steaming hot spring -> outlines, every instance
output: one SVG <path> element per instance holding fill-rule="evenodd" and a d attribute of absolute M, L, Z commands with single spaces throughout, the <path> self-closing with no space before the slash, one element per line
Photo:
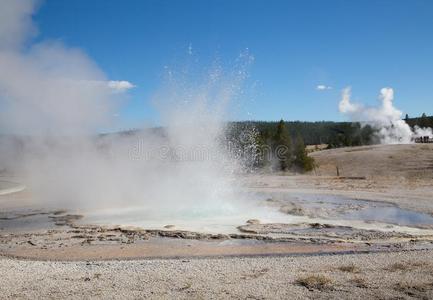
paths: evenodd
<path fill-rule="evenodd" d="M 23 95 L 27 102 L 47 99 L 51 115 L 45 115 L 45 123 L 37 111 L 29 113 L 27 106 L 17 107 L 19 115 L 28 116 L 24 124 L 15 124 L 15 118 L 8 123 L 16 129 L 26 129 L 28 133 L 2 143 L 2 151 L 8 158 L 5 169 L 14 171 L 21 183 L 25 184 L 33 202 L 32 207 L 43 209 L 63 209 L 84 216 L 78 223 L 87 224 L 138 226 L 145 229 L 180 230 L 209 233 L 239 233 L 239 226 L 263 224 L 304 224 L 329 224 L 367 229 L 395 230 L 411 232 L 415 229 L 404 226 L 433 223 L 428 217 L 399 210 L 383 204 L 380 217 L 368 208 L 370 203 L 350 199 L 328 198 L 323 195 L 296 195 L 288 191 L 276 195 L 278 184 L 268 191 L 248 179 L 259 154 L 254 128 L 243 128 L 237 131 L 227 125 L 232 100 L 241 92 L 240 86 L 247 76 L 245 68 L 253 58 L 244 54 L 233 72 L 225 73 L 218 68 L 208 73 L 203 83 L 197 83 L 193 80 L 173 80 L 173 71 L 169 70 L 167 84 L 156 94 L 154 102 L 160 113 L 162 127 L 98 135 L 94 133 L 113 112 L 108 109 L 100 112 L 100 107 L 107 107 L 102 101 L 109 100 L 112 94 L 107 97 L 107 86 L 98 81 L 77 87 L 69 81 L 56 82 L 55 86 L 64 85 L 67 90 L 77 91 L 80 95 L 66 94 L 60 102 L 49 94 Z M 340 111 L 356 116 L 385 116 L 381 121 L 371 120 L 371 124 L 392 129 L 392 133 L 380 131 L 387 136 L 401 136 L 400 131 L 407 131 L 403 125 L 397 133 L 393 120 L 400 115 L 392 106 L 393 91 L 385 88 L 382 92 L 383 107 L 377 111 L 354 104 L 350 100 L 348 90 L 344 91 Z M 241 132 L 240 136 L 233 137 L 230 133 Z M 364 214 L 354 213 L 361 207 Z M 72 109 L 69 105 L 77 105 L 80 109 Z M 286 232 L 293 232 L 293 228 L 285 228 Z"/>
<path fill-rule="evenodd" d="M 245 224 L 249 219 L 256 219 L 262 222 L 288 222 L 291 218 L 286 214 L 279 212 L 279 208 L 266 202 L 267 196 L 248 191 L 243 181 L 247 169 L 245 161 L 253 158 L 238 154 L 242 150 L 234 146 L 222 138 L 225 129 L 222 122 L 209 119 L 199 125 L 196 121 L 192 124 L 184 123 L 180 126 L 169 126 L 162 129 L 137 131 L 126 134 L 111 134 L 90 138 L 34 139 L 27 141 L 26 155 L 21 158 L 23 163 L 21 173 L 26 175 L 24 179 L 36 205 L 42 208 L 65 209 L 84 215 L 82 223 L 128 225 L 156 229 L 174 228 L 180 230 L 217 233 L 231 233 L 237 231 L 237 226 Z"/>
<path fill-rule="evenodd" d="M 31 206 L 46 211 L 65 209 L 70 213 L 82 215 L 77 224 L 134 226 L 145 229 L 166 230 L 177 230 L 215 234 L 234 234 L 242 232 L 262 232 L 269 234 L 307 233 L 314 224 L 327 224 L 340 234 L 350 229 L 392 231 L 406 233 L 431 234 L 431 230 L 416 228 L 420 225 L 433 224 L 433 216 L 402 209 L 388 203 L 376 201 L 373 205 L 368 201 L 311 192 L 279 189 L 281 178 L 288 181 L 287 176 L 273 176 L 278 179 L 274 183 L 271 175 L 264 175 L 271 185 L 268 190 L 257 181 L 257 175 L 249 175 L 254 145 L 244 146 L 234 145 L 226 139 L 224 123 L 210 120 L 199 125 L 193 123 L 121 134 L 111 134 L 88 138 L 34 139 L 26 141 L 26 155 L 21 155 L 23 180 L 34 202 Z M 250 139 L 246 137 L 241 139 L 246 145 Z"/>

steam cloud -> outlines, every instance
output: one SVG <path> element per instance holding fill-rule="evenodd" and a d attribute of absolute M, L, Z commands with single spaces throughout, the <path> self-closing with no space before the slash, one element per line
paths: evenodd
<path fill-rule="evenodd" d="M 96 136 L 95 131 L 108 125 L 115 114 L 120 94 L 135 86 L 127 81 L 110 81 L 88 56 L 80 50 L 68 47 L 58 42 L 46 41 L 35 44 L 31 39 L 37 30 L 30 19 L 36 8 L 35 1 L 18 1 L 0 0 L 0 128 L 7 133 L 15 133 L 9 138 L 3 137 L 0 141 L 0 168 L 17 175 L 28 186 L 33 198 L 43 207 L 50 204 L 67 208 L 96 209 L 115 207 L 143 208 L 148 212 L 205 211 L 230 210 L 238 198 L 232 180 L 238 166 L 236 159 L 232 159 L 220 142 L 225 128 L 223 121 L 227 104 L 239 91 L 239 87 L 246 76 L 245 67 L 252 57 L 243 55 L 232 73 L 225 73 L 219 68 L 213 70 L 198 84 L 196 78 L 192 84 L 187 78 L 173 79 L 175 72 L 170 70 L 166 85 L 155 96 L 155 103 L 161 111 L 164 129 L 156 130 L 147 130 L 133 134 Z M 208 156 L 217 153 L 218 157 L 214 160 Z"/>
<path fill-rule="evenodd" d="M 32 22 L 31 17 L 36 7 L 36 1 L 22 0 L 18 1 L 0 0 L 0 125 L 3 131 L 25 134 L 46 134 L 54 131 L 58 134 L 71 134 L 84 133 L 110 124 L 112 113 L 117 104 L 114 98 L 113 91 L 123 91 L 133 86 L 127 81 L 107 81 L 105 75 L 87 55 L 78 49 L 67 47 L 60 42 L 52 41 L 45 41 L 35 44 L 30 38 L 35 35 L 36 29 Z"/>
<path fill-rule="evenodd" d="M 432 136 L 432 130 L 429 128 L 423 128 L 415 127 L 413 131 L 410 126 L 402 119 L 402 112 L 393 106 L 394 92 L 392 88 L 381 88 L 379 99 L 381 101 L 381 105 L 376 107 L 367 107 L 361 104 L 351 102 L 351 90 L 349 86 L 342 91 L 342 98 L 339 104 L 339 111 L 348 116 L 351 120 L 365 125 L 366 124 L 377 130 L 377 135 L 381 143 L 388 144 L 395 144 L 399 143 L 404 144 L 413 142 L 415 138 L 423 136 Z"/>

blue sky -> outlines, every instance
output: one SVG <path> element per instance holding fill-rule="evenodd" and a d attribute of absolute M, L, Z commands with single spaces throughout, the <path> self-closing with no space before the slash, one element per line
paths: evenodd
<path fill-rule="evenodd" d="M 112 80 L 127 80 L 138 86 L 129 92 L 128 100 L 120 115 L 125 128 L 139 126 L 143 121 L 158 124 L 158 114 L 151 104 L 151 97 L 161 86 L 164 67 L 189 64 L 188 49 L 192 47 L 195 64 L 209 68 L 217 58 L 224 65 L 234 61 L 247 47 L 256 60 L 249 68 L 250 77 L 245 84 L 246 94 L 234 118 L 264 120 L 342 120 L 338 107 L 341 91 L 345 86 L 352 86 L 353 99 L 372 105 L 376 104 L 380 88 L 389 86 L 395 89 L 395 105 L 409 115 L 433 114 L 433 1 L 426 0 L 322 1 L 267 1 L 241 0 L 213 1 L 199 0 L 195 1 L 95 0 L 45 0 L 34 18 L 39 28 L 39 39 L 54 39 L 84 50 Z M 317 85 L 329 86 L 333 89 L 317 90 Z"/>

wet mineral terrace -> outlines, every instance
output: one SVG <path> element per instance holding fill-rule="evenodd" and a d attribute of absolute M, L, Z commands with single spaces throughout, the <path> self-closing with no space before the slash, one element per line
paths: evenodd
<path fill-rule="evenodd" d="M 20 209 L 0 212 L 0 252 L 4 255 L 45 259 L 61 259 L 159 257 L 216 256 L 227 255 L 274 255 L 312 253 L 323 253 L 412 249 L 424 249 L 433 247 L 433 216 L 403 209 L 389 203 L 347 198 L 339 196 L 312 194 L 257 193 L 253 195 L 256 209 L 239 213 L 215 215 L 186 214 L 186 216 L 161 215 L 154 217 L 136 209 L 133 215 L 130 210 L 112 210 L 79 214 L 73 211 L 59 210 L 46 211 L 42 210 Z"/>

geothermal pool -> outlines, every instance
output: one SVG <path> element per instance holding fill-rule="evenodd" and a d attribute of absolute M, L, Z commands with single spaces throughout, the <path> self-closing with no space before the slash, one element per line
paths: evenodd
<path fill-rule="evenodd" d="M 203 233 L 224 234 L 239 233 L 237 227 L 245 224 L 249 220 L 259 220 L 263 223 L 289 223 L 301 221 L 300 217 L 282 213 L 275 207 L 269 206 L 263 201 L 253 196 L 250 203 L 241 205 L 226 205 L 219 207 L 204 207 L 188 208 L 165 212 L 161 211 L 155 211 L 151 208 L 137 207 L 133 207 L 122 209 L 110 209 L 87 212 L 84 213 L 84 217 L 79 223 L 86 223 L 104 225 L 108 224 L 113 225 L 119 225 L 119 224 L 139 227 L 147 229 L 174 230 L 183 230 Z"/>
<path fill-rule="evenodd" d="M 5 195 L 6 195 L 22 191 L 25 189 L 25 186 L 16 182 L 8 180 L 0 180 L 0 196 Z"/>
<path fill-rule="evenodd" d="M 430 228 L 433 228 L 433 216 L 426 214 L 400 208 L 390 203 L 371 201 L 331 195 L 313 194 L 249 193 L 250 202 L 239 206 L 231 205 L 210 208 L 200 207 L 193 209 L 187 208 L 174 211 L 163 212 L 141 207 L 132 207 L 121 209 L 109 209 L 87 212 L 83 212 L 84 217 L 78 223 L 87 224 L 110 225 L 122 225 L 133 226 L 147 229 L 170 230 L 181 230 L 204 233 L 221 234 L 239 233 L 238 226 L 256 222 L 262 224 L 296 224 L 307 223 L 312 224 L 317 223 L 351 227 L 366 230 L 395 231 L 405 233 L 432 234 Z M 286 209 L 289 204 L 290 210 Z"/>
<path fill-rule="evenodd" d="M 78 224 L 135 226 L 140 228 L 171 231 L 176 230 L 215 234 L 233 234 L 240 233 L 239 226 L 244 226 L 248 224 L 328 224 L 334 226 L 353 228 L 364 230 L 377 230 L 385 232 L 399 232 L 403 233 L 428 235 L 433 233 L 433 216 L 426 214 L 400 208 L 390 203 L 365 200 L 333 195 L 314 193 L 284 192 L 253 192 L 249 191 L 242 194 L 243 201 L 226 202 L 222 201 L 213 203 L 197 201 L 195 206 L 188 205 L 171 209 L 165 209 L 140 206 L 134 206 L 86 210 L 79 209 L 66 211 L 63 213 L 83 215 L 81 219 L 73 221 Z M 50 213 L 63 208 L 57 207 L 49 209 L 38 207 L 27 207 L 0 213 L 0 231 L 33 231 L 56 228 Z M 0 201 L 10 198 L 13 193 L 25 189 L 22 185 L 9 181 L 0 181 Z"/>
<path fill-rule="evenodd" d="M 295 193 L 290 195 L 294 202 L 305 208 L 314 215 L 315 210 L 323 214 L 327 214 L 330 219 L 336 219 L 360 221 L 386 223 L 404 226 L 428 226 L 433 224 L 433 216 L 429 214 L 417 212 L 400 208 L 394 204 L 385 202 L 360 199 L 355 199 L 341 196 L 318 194 L 297 194 Z"/>

